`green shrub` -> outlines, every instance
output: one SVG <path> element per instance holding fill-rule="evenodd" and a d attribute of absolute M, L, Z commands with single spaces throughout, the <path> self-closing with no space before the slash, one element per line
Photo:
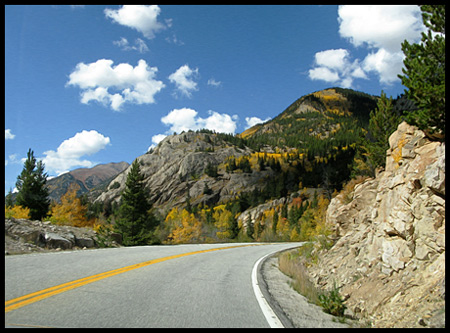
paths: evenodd
<path fill-rule="evenodd" d="M 324 311 L 332 315 L 342 317 L 346 308 L 344 301 L 339 293 L 339 289 L 334 282 L 333 288 L 329 291 L 319 295 L 319 302 L 322 307 Z"/>

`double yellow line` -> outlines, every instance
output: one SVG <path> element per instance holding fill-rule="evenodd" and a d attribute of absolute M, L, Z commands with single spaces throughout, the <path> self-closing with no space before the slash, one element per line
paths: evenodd
<path fill-rule="evenodd" d="M 217 248 L 185 253 L 161 258 L 155 259 L 132 265 L 94 275 L 55 286 L 22 296 L 5 302 L 5 313 L 22 307 L 44 299 L 82 286 L 91 283 L 113 276 L 120 274 L 139 268 L 162 262 L 169 260 L 187 256 L 197 254 L 210 252 L 220 250 L 257 245 L 259 244 L 251 244 L 249 245 L 241 245 Z"/>

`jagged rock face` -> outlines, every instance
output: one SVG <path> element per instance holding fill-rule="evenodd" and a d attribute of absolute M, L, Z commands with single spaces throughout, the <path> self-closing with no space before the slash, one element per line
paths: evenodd
<path fill-rule="evenodd" d="M 248 148 L 241 149 L 217 138 L 214 134 L 190 132 L 177 135 L 173 135 L 166 138 L 151 152 L 143 155 L 138 158 L 144 178 L 145 186 L 150 194 L 150 199 L 156 207 L 167 211 L 172 207 L 185 203 L 188 190 L 191 204 L 196 205 L 202 202 L 206 204 L 225 202 L 234 197 L 241 191 L 251 191 L 256 187 L 260 188 L 264 185 L 261 180 L 272 171 L 270 170 L 248 174 L 242 173 L 227 173 L 223 164 L 229 156 L 237 157 L 250 154 L 252 151 Z M 129 168 L 112 180 L 107 190 L 98 197 L 96 201 L 106 202 L 111 201 L 119 202 L 121 193 L 125 188 L 126 179 L 130 168 Z M 211 177 L 205 174 L 205 169 L 209 163 L 218 167 L 218 177 Z M 204 194 L 205 186 L 210 189 L 209 194 Z"/>
<path fill-rule="evenodd" d="M 333 226 L 337 242 L 321 259 L 318 265 L 311 269 L 311 274 L 318 285 L 325 287 L 332 284 L 333 278 L 342 287 L 341 292 L 347 299 L 346 304 L 353 313 L 361 317 L 368 316 L 374 325 L 380 327 L 406 327 L 439 326 L 443 323 L 445 311 L 445 143 L 432 142 L 425 138 L 424 132 L 403 122 L 389 139 L 390 148 L 387 152 L 386 169 L 375 177 L 355 186 L 351 202 L 346 202 L 342 194 L 331 200 L 327 213 L 327 222 Z"/>

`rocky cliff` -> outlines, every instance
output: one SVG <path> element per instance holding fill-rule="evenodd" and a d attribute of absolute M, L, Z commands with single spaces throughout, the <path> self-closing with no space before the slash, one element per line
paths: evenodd
<path fill-rule="evenodd" d="M 247 147 L 239 147 L 220 138 L 215 134 L 189 131 L 181 134 L 168 136 L 153 150 L 137 158 L 139 162 L 144 179 L 145 185 L 150 194 L 150 200 L 154 203 L 154 207 L 161 208 L 168 210 L 172 207 L 185 204 L 188 197 L 192 205 L 197 205 L 201 203 L 210 205 L 227 201 L 233 198 L 239 193 L 253 190 L 264 186 L 262 179 L 273 171 L 269 170 L 247 173 L 242 172 L 232 173 L 226 171 L 225 163 L 230 156 L 236 159 L 245 155 L 250 155 L 253 151 Z M 130 167 L 110 182 L 108 188 L 95 200 L 102 202 L 119 201 L 121 193 L 124 189 Z M 208 175 L 207 169 L 208 165 L 217 167 L 217 175 Z"/>
<path fill-rule="evenodd" d="M 327 211 L 327 222 L 333 226 L 336 243 L 332 248 L 320 256 L 319 263 L 311 268 L 311 276 L 316 284 L 322 288 L 330 288 L 335 281 L 339 287 L 349 311 L 355 316 L 368 319 L 374 327 L 402 327 L 445 326 L 445 143 L 429 141 L 423 132 L 403 122 L 389 138 L 390 148 L 387 153 L 385 170 L 377 174 L 376 178 L 367 180 L 356 186 L 350 195 L 340 194 L 331 201 Z"/>

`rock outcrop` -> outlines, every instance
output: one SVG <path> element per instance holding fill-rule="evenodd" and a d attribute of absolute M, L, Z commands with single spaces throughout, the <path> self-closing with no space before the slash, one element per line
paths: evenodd
<path fill-rule="evenodd" d="M 82 228 L 67 226 L 61 226 L 55 225 L 48 221 L 44 222 L 10 218 L 12 219 L 5 219 L 5 254 L 18 254 L 34 252 L 42 252 L 50 250 L 62 250 L 75 249 L 92 248 L 97 247 L 97 234 L 94 230 L 87 228 Z"/>
<path fill-rule="evenodd" d="M 189 131 L 176 135 L 167 136 L 155 149 L 137 158 L 140 164 L 141 171 L 144 176 L 145 185 L 149 192 L 151 200 L 156 208 L 167 210 L 175 206 L 184 205 L 188 197 L 193 206 L 203 203 L 209 205 L 227 201 L 234 198 L 238 193 L 264 187 L 262 179 L 273 171 L 267 170 L 261 172 L 243 173 L 227 173 L 224 164 L 229 157 L 238 158 L 242 156 L 251 154 L 252 150 L 246 147 L 242 148 L 218 138 L 215 134 Z M 106 191 L 101 194 L 96 200 L 102 202 L 119 202 L 121 192 L 125 189 L 125 184 L 130 167 L 110 182 Z M 206 175 L 206 169 L 208 165 L 216 166 L 218 170 L 216 178 Z"/>
<path fill-rule="evenodd" d="M 336 282 L 345 298 L 348 309 L 353 316 L 367 319 L 376 327 L 433 327 L 445 325 L 445 143 L 429 141 L 423 132 L 403 122 L 389 139 L 390 148 L 387 152 L 386 168 L 373 179 L 369 179 L 356 186 L 349 199 L 340 194 L 331 201 L 327 211 L 327 222 L 333 226 L 336 242 L 332 248 L 320 256 L 319 263 L 311 268 L 311 275 L 315 283 L 322 288 L 329 288 Z"/>

